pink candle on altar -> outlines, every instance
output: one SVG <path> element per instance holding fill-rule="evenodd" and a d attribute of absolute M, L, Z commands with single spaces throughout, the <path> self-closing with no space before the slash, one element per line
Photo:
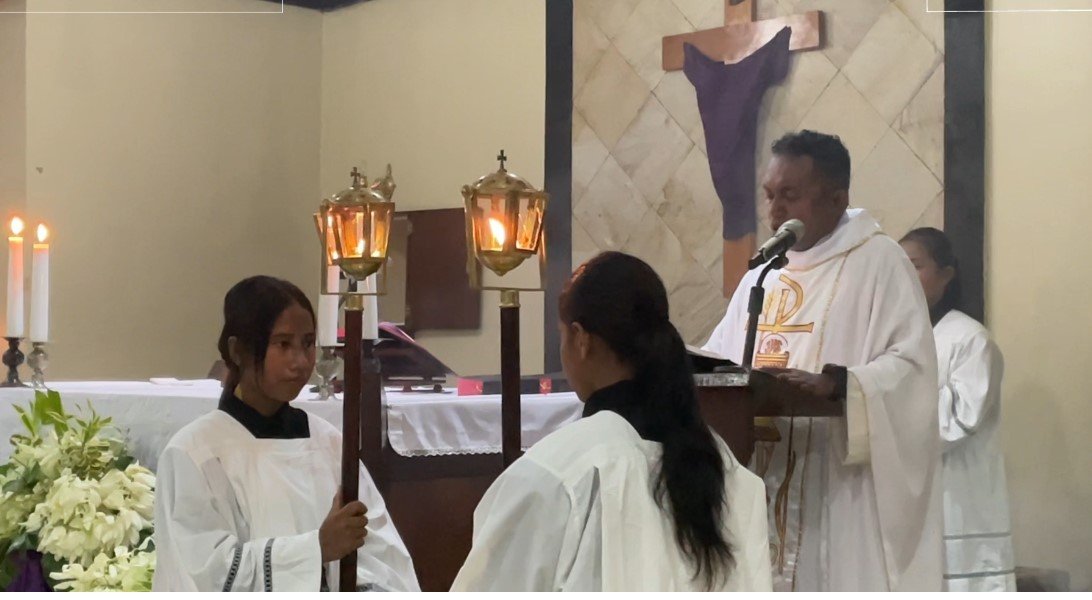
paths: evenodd
<path fill-rule="evenodd" d="M 8 238 L 9 254 L 7 277 L 7 304 L 6 337 L 21 338 L 24 333 L 24 261 L 22 232 L 24 228 L 24 221 L 18 217 L 14 217 L 10 223 L 11 234 Z"/>
<path fill-rule="evenodd" d="M 30 341 L 35 342 L 47 342 L 49 333 L 49 257 L 48 228 L 43 224 L 38 224 L 36 233 L 38 241 L 33 244 L 32 257 L 32 285 L 31 296 Z"/>

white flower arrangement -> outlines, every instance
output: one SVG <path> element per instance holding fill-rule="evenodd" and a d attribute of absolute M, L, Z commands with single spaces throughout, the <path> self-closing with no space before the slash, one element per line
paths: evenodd
<path fill-rule="evenodd" d="M 59 394 L 38 392 L 30 408 L 16 407 L 28 433 L 12 436 L 13 451 L 8 463 L 0 467 L 0 560 L 7 564 L 14 552 L 33 550 L 43 553 L 43 564 L 56 589 L 79 591 L 149 591 L 156 557 L 151 542 L 154 508 L 155 475 L 131 459 L 119 435 L 111 435 L 110 419 L 99 417 L 88 404 L 88 419 L 64 413 Z M 0 569 L 0 589 L 4 588 L 4 572 Z"/>

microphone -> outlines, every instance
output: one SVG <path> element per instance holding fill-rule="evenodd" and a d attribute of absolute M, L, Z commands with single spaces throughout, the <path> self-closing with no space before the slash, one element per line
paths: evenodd
<path fill-rule="evenodd" d="M 804 234 L 804 225 L 799 219 L 793 219 L 784 223 L 772 237 L 759 249 L 757 253 L 748 263 L 748 270 L 753 269 L 788 251 Z"/>

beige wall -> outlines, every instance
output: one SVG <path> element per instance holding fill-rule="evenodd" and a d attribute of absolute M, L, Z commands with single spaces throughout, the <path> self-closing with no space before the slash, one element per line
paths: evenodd
<path fill-rule="evenodd" d="M 284 15 L 30 15 L 27 19 L 26 68 L 27 129 L 27 216 L 53 224 L 51 339 L 49 376 L 56 379 L 178 377 L 204 376 L 215 357 L 222 298 L 229 286 L 246 275 L 264 273 L 285 277 L 308 289 L 317 289 L 314 231 L 308 217 L 318 201 L 321 13 L 288 7 Z M 216 10 L 269 10 L 269 4 L 255 0 L 217 0 Z M 32 10 L 50 9 L 59 3 L 29 0 Z M 193 2 L 174 0 L 171 5 L 191 10 Z"/>
<path fill-rule="evenodd" d="M 1074 590 L 1092 589 L 1092 402 L 1092 316 L 1087 301 L 1092 289 L 1092 271 L 1087 266 L 1089 227 L 1092 216 L 1092 14 L 994 14 L 988 21 L 988 138 L 987 295 L 989 324 L 1006 357 L 1003 409 L 1003 425 L 1017 564 L 1069 570 Z M 1061 8 L 1068 3 L 1060 0 L 1051 4 Z"/>
<path fill-rule="evenodd" d="M 511 159 L 507 167 L 540 187 L 543 183 L 544 142 L 545 4 L 540 2 L 481 0 L 374 0 L 323 15 L 322 140 L 321 190 L 326 196 L 347 187 L 350 167 L 361 164 L 373 179 L 390 162 L 398 185 L 395 198 L 398 210 L 461 207 L 460 187 L 497 168 L 494 158 L 502 147 Z M 417 339 L 460 375 L 500 372 L 498 292 L 484 292 L 481 331 L 422 332 Z M 523 293 L 521 317 L 522 370 L 526 373 L 540 373 L 543 366 L 543 293 Z"/>
<path fill-rule="evenodd" d="M 9 222 L 11 214 L 24 214 L 26 208 L 26 16 L 21 14 L 0 14 L 0 224 Z M 24 11 L 26 4 L 24 0 L 0 0 L 0 11 Z M 0 294 L 0 314 L 6 314 L 6 286 Z M 5 270 L 7 262 L 6 256 L 1 260 Z"/>

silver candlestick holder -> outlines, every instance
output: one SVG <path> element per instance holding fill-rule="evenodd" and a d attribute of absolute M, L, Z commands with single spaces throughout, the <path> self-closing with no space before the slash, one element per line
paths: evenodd
<path fill-rule="evenodd" d="M 333 384 L 333 379 L 338 375 L 342 361 L 336 354 L 337 346 L 322 346 L 320 349 L 320 354 L 316 362 L 316 372 L 320 378 L 320 382 L 318 386 L 319 397 L 318 400 L 329 400 L 334 398 L 335 394 Z"/>
<path fill-rule="evenodd" d="M 48 361 L 49 357 L 45 349 L 46 342 L 32 342 L 32 351 L 27 358 L 27 364 L 32 370 L 32 387 L 36 390 L 46 390 L 44 372 L 48 365 Z"/>

